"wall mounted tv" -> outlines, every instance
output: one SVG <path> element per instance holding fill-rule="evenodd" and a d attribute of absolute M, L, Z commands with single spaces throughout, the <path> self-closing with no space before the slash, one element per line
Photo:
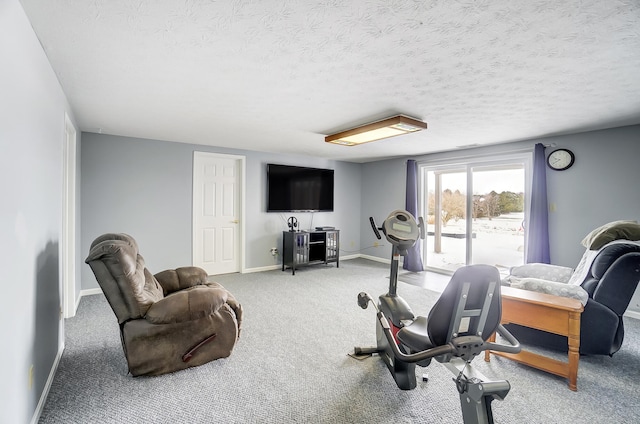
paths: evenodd
<path fill-rule="evenodd" d="M 334 211 L 334 170 L 273 164 L 267 164 L 267 212 L 311 212 Z"/>

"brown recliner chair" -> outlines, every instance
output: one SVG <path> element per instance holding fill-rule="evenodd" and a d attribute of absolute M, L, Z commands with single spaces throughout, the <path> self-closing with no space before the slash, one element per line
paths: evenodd
<path fill-rule="evenodd" d="M 240 334 L 242 315 L 242 308 L 230 292 L 217 283 L 207 282 L 207 273 L 201 268 L 189 266 L 165 271 L 152 275 L 146 267 L 135 240 L 130 235 L 110 233 L 96 238 L 85 261 L 91 268 L 117 318 L 121 333 L 121 341 L 130 372 L 133 376 L 162 374 L 200 365 L 216 359 L 229 356 Z"/>

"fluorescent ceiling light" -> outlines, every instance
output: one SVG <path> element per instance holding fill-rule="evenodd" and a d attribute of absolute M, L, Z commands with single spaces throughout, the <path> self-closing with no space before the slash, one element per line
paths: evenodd
<path fill-rule="evenodd" d="M 426 123 L 403 115 L 399 115 L 394 117 L 371 123 L 355 128 L 338 133 L 326 136 L 324 141 L 331 143 L 347 146 L 352 146 L 418 131 L 428 128 Z"/>

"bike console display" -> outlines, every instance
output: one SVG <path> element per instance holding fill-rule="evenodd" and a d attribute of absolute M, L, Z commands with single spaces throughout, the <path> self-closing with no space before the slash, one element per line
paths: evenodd
<path fill-rule="evenodd" d="M 422 223 L 418 224 L 413 216 L 409 212 L 402 210 L 396 210 L 391 213 L 384 222 L 382 228 L 383 232 L 390 243 L 397 247 L 402 251 L 412 247 L 418 239 L 423 238 L 423 227 Z"/>

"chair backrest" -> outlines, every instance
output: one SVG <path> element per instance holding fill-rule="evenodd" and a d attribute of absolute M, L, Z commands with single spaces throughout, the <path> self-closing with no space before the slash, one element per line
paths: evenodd
<path fill-rule="evenodd" d="M 615 312 L 619 316 L 623 316 L 635 292 L 640 280 L 640 245 L 636 242 L 617 242 L 610 243 L 602 249 L 594 260 L 590 268 L 591 282 L 585 281 L 583 285 L 593 299 L 599 303 L 604 304 Z"/>
<path fill-rule="evenodd" d="M 626 254 L 635 252 L 640 253 L 640 244 L 636 242 L 630 242 L 616 241 L 618 242 L 607 244 L 598 254 L 592 263 L 590 271 L 593 277 L 597 279 L 601 279 L 610 266 L 620 257 Z"/>
<path fill-rule="evenodd" d="M 479 336 L 485 341 L 496 331 L 501 319 L 501 303 L 500 276 L 497 268 L 489 265 L 469 265 L 458 269 L 455 273 L 428 315 L 428 332 L 431 343 L 435 346 L 440 346 L 449 342 L 452 338 L 467 335 Z"/>
<path fill-rule="evenodd" d="M 97 238 L 91 245 L 89 254 L 85 261 L 92 269 L 97 280 L 120 323 L 143 317 L 151 305 L 164 297 L 162 288 L 154 276 L 147 269 L 143 258 L 138 252 L 138 245 L 132 237 L 126 234 L 120 234 L 108 233 Z"/>

